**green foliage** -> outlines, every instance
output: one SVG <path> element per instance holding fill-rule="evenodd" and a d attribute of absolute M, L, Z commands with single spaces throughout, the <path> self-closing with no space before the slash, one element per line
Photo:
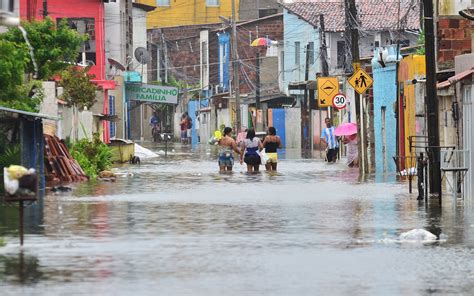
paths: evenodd
<path fill-rule="evenodd" d="M 41 103 L 45 95 L 44 90 L 41 84 L 41 81 L 34 80 L 16 87 L 16 94 L 10 97 L 2 96 L 0 93 L 0 106 L 15 109 L 22 110 L 30 112 L 38 112 Z"/>
<path fill-rule="evenodd" d="M 60 84 L 64 89 L 63 93 L 61 97 L 65 102 L 66 100 L 68 106 L 74 106 L 79 109 L 83 109 L 85 107 L 90 108 L 95 103 L 96 99 L 96 94 L 97 86 L 90 81 L 95 77 L 87 73 L 88 68 L 70 67 L 60 73 L 61 79 Z"/>
<path fill-rule="evenodd" d="M 426 32 L 422 31 L 419 36 L 417 41 L 417 45 L 418 45 L 422 47 L 418 48 L 416 53 L 419 55 L 425 55 L 425 33 Z"/>
<path fill-rule="evenodd" d="M 0 64 L 0 100 L 4 100 L 16 96 L 19 86 L 22 85 L 24 72 L 28 61 L 27 56 L 23 48 L 14 43 L 0 39 L 0 57 L 1 55 Z"/>
<path fill-rule="evenodd" d="M 71 63 L 75 63 L 81 46 L 88 37 L 82 36 L 76 31 L 68 27 L 67 23 L 65 19 L 56 25 L 52 19 L 47 18 L 41 21 L 25 22 L 21 23 L 27 33 L 28 39 L 34 50 L 34 54 L 38 67 L 38 79 L 42 80 L 46 80 L 68 67 Z M 15 27 L 11 27 L 8 32 L 0 35 L 0 40 L 3 40 L 15 43 L 18 48 L 21 48 L 23 59 L 27 58 L 26 73 L 34 73 L 34 67 L 28 52 L 28 47 L 20 30 Z"/>
<path fill-rule="evenodd" d="M 12 165 L 19 165 L 21 162 L 21 152 L 20 145 L 18 144 L 16 145 L 10 146 L 0 150 L 2 150 L 0 154 L 0 168 L 3 173 L 3 168 Z"/>
<path fill-rule="evenodd" d="M 91 178 L 96 178 L 99 172 L 110 168 L 112 164 L 112 153 L 110 148 L 100 140 L 100 135 L 95 133 L 92 140 L 86 139 L 82 139 L 73 144 L 70 151 L 72 156 L 77 160 L 80 165 L 87 175 Z"/>

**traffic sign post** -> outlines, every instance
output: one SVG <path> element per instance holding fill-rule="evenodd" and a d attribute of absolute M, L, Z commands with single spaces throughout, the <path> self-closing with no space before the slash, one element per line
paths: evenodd
<path fill-rule="evenodd" d="M 354 90 L 361 94 L 365 93 L 369 87 L 373 84 L 373 80 L 365 71 L 360 68 L 352 75 L 348 81 L 350 85 L 354 88 Z"/>
<path fill-rule="evenodd" d="M 339 90 L 339 83 L 337 77 L 320 77 L 317 79 L 318 97 L 318 106 L 321 107 L 328 107 L 332 106 L 332 100 L 335 95 L 338 94 Z"/>
<path fill-rule="evenodd" d="M 333 107 L 339 110 L 342 109 L 346 108 L 347 103 L 347 99 L 345 95 L 341 93 L 338 93 L 333 97 L 332 102 Z"/>

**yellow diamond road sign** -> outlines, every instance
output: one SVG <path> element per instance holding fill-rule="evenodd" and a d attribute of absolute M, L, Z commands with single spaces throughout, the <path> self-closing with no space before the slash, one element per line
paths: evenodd
<path fill-rule="evenodd" d="M 359 94 L 363 94 L 372 84 L 373 83 L 373 79 L 366 72 L 359 68 L 350 78 L 348 82 Z"/>
<path fill-rule="evenodd" d="M 321 77 L 317 79 L 318 93 L 318 106 L 321 107 L 327 107 L 332 106 L 332 99 L 339 91 L 339 83 L 337 77 Z"/>

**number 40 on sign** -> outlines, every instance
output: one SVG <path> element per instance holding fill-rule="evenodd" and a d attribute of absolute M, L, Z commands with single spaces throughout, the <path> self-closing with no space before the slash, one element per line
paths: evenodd
<path fill-rule="evenodd" d="M 341 93 L 339 93 L 334 96 L 332 101 L 334 108 L 339 109 L 343 109 L 346 107 L 347 103 L 347 99 L 345 95 Z"/>

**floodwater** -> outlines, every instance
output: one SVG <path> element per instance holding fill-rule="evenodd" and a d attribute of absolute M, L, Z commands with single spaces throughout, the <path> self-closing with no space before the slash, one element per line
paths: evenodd
<path fill-rule="evenodd" d="M 415 194 L 409 195 L 407 183 L 395 182 L 377 183 L 371 180 L 359 184 L 357 170 L 347 168 L 342 164 L 329 165 L 318 159 L 296 159 L 289 154 L 281 160 L 278 174 L 247 175 L 238 163 L 232 175 L 218 175 L 215 153 L 202 146 L 199 152 L 192 152 L 187 148 L 175 147 L 171 155 L 137 165 L 119 166 L 118 171 L 131 175 L 119 177 L 115 183 L 99 182 L 77 184 L 72 192 L 57 194 L 50 193 L 39 203 L 27 209 L 25 246 L 21 249 L 18 242 L 18 220 L 16 210 L 9 208 L 0 208 L 0 238 L 6 245 L 0 248 L 0 287 L 2 295 L 346 295 L 398 295 L 459 294 L 472 295 L 474 287 L 474 211 L 465 209 L 460 203 L 455 209 L 447 196 L 445 205 L 417 203 Z M 437 235 L 441 240 L 431 244 L 399 242 L 400 233 L 416 228 L 426 229 Z"/>

